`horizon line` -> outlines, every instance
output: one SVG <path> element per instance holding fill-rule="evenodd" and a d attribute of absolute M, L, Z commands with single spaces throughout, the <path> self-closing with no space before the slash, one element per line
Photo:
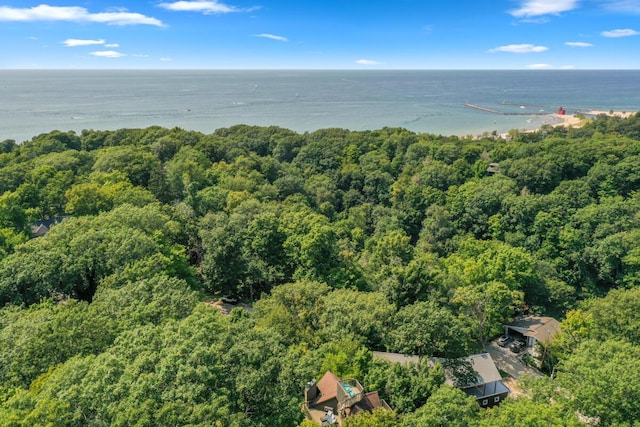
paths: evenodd
<path fill-rule="evenodd" d="M 569 69 L 557 68 L 533 69 L 535 68 L 430 68 L 195 68 L 186 67 L 184 68 L 166 68 L 152 67 L 146 68 L 142 67 L 138 68 L 92 68 L 62 67 L 8 67 L 6 68 L 0 68 L 0 71 L 475 71 L 518 71 L 547 72 L 560 71 L 564 72 L 581 71 L 640 71 L 640 68 L 573 68 Z"/>

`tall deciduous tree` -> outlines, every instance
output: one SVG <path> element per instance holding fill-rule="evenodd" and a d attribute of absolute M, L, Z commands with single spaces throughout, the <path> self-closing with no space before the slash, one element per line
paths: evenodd
<path fill-rule="evenodd" d="M 434 302 L 419 302 L 403 307 L 399 310 L 394 319 L 393 324 L 388 336 L 388 346 L 394 350 L 406 354 L 428 357 L 432 356 L 443 357 L 456 357 L 464 355 L 469 347 L 469 332 L 459 318 L 446 308 L 437 306 Z"/>
<path fill-rule="evenodd" d="M 515 309 L 521 305 L 523 296 L 522 292 L 512 290 L 506 285 L 497 281 L 493 281 L 488 283 L 474 286 L 465 286 L 457 288 L 451 301 L 460 307 L 471 323 L 473 331 L 479 343 L 483 346 L 491 336 L 497 335 L 501 331 L 503 323 L 511 317 Z"/>
<path fill-rule="evenodd" d="M 587 340 L 582 343 L 570 357 L 562 361 L 556 368 L 558 389 L 559 396 L 565 396 L 567 406 L 584 416 L 598 420 L 600 425 L 630 425 L 640 419 L 640 388 L 640 347 L 626 341 L 612 340 L 601 341 Z"/>
<path fill-rule="evenodd" d="M 446 385 L 441 385 L 429 398 L 426 403 L 412 414 L 407 415 L 403 420 L 402 427 L 470 427 L 478 424 L 480 416 L 480 409 L 474 398 L 456 388 Z"/>

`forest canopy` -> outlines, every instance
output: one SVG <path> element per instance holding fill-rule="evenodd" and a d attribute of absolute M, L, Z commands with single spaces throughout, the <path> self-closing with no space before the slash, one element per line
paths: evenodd
<path fill-rule="evenodd" d="M 364 132 L 329 128 L 302 134 L 276 127 L 235 126 L 207 134 L 175 128 L 120 129 L 115 131 L 49 132 L 20 144 L 5 139 L 0 151 L 0 426 L 274 426 L 306 426 L 301 408 L 306 383 L 330 370 L 339 376 L 359 379 L 367 390 L 377 390 L 393 409 L 347 418 L 346 426 L 515 425 L 630 425 L 640 418 L 640 113 L 625 119 L 601 116 L 578 128 L 546 127 L 534 133 L 513 133 L 512 139 L 417 134 L 396 127 Z M 422 363 L 404 366 L 373 359 L 372 351 L 398 352 L 422 357 L 456 358 L 482 351 L 487 342 L 501 334 L 503 323 L 523 314 L 547 315 L 560 319 L 562 332 L 545 350 L 544 370 L 551 375 L 521 383 L 525 393 L 489 410 L 481 409 L 461 391 L 446 385 L 441 366 Z M 221 298 L 243 303 L 224 315 L 218 306 Z M 38 224 L 46 224 L 46 234 L 32 235 Z"/>

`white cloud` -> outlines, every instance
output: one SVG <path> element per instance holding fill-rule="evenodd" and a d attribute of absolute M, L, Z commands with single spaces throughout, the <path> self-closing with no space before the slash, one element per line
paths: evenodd
<path fill-rule="evenodd" d="M 107 43 L 109 44 L 104 44 L 105 47 L 110 48 L 117 48 L 121 46 L 117 43 Z"/>
<path fill-rule="evenodd" d="M 526 18 L 537 16 L 550 15 L 557 15 L 563 12 L 572 10 L 578 7 L 579 0 L 525 0 L 518 9 L 508 11 L 512 16 Z"/>
<path fill-rule="evenodd" d="M 68 39 L 64 41 L 61 43 L 68 47 L 86 46 L 93 45 L 104 45 L 105 41 L 102 39 L 93 40 L 89 39 Z"/>
<path fill-rule="evenodd" d="M 538 63 L 536 64 L 531 64 L 527 66 L 528 68 L 533 69 L 549 69 L 553 67 L 549 64 L 542 63 Z"/>
<path fill-rule="evenodd" d="M 354 62 L 358 63 L 356 64 L 363 65 L 380 65 L 380 62 L 374 60 L 366 59 L 360 59 Z"/>
<path fill-rule="evenodd" d="M 616 30 L 606 31 L 602 31 L 601 35 L 608 38 L 618 38 L 623 37 L 634 36 L 640 34 L 638 31 L 631 29 L 614 29 Z"/>
<path fill-rule="evenodd" d="M 130 12 L 123 10 L 113 12 L 95 13 L 90 13 L 86 8 L 80 7 L 61 7 L 43 4 L 29 8 L 15 8 L 7 6 L 0 6 L 0 21 L 12 21 L 23 22 L 46 21 L 85 22 L 101 23 L 111 25 L 143 25 L 164 26 L 160 20 L 142 14 Z"/>
<path fill-rule="evenodd" d="M 262 33 L 264 34 L 257 34 L 256 37 L 266 38 L 283 42 L 288 42 L 288 40 L 286 37 L 270 34 Z"/>
<path fill-rule="evenodd" d="M 575 66 L 573 65 L 566 65 L 559 67 L 563 70 L 570 70 L 575 69 Z"/>
<path fill-rule="evenodd" d="M 545 24 L 551 21 L 550 20 L 550 19 L 546 17 L 539 17 L 535 18 L 526 18 L 519 21 L 520 23 L 531 24 Z"/>
<path fill-rule="evenodd" d="M 162 57 L 161 56 L 160 61 L 165 62 L 170 62 L 174 59 L 167 57 Z"/>
<path fill-rule="evenodd" d="M 496 48 L 488 50 L 491 53 L 499 52 L 520 53 L 537 53 L 546 51 L 550 48 L 543 46 L 538 46 L 531 44 L 512 44 L 508 45 L 500 46 Z"/>
<path fill-rule="evenodd" d="M 640 3 L 636 0 L 603 0 L 602 5 L 604 8 L 614 12 L 627 13 L 636 14 L 640 14 Z"/>
<path fill-rule="evenodd" d="M 111 25 L 136 25 L 141 24 L 159 26 L 165 25 L 160 20 L 137 13 L 121 11 L 119 12 L 110 12 L 90 14 L 90 21 L 92 22 L 103 23 Z"/>
<path fill-rule="evenodd" d="M 589 47 L 593 47 L 594 45 L 590 43 L 582 42 L 565 42 L 566 47 L 567 46 L 574 47 L 579 47 L 584 48 Z"/>
<path fill-rule="evenodd" d="M 99 57 L 112 58 L 117 58 L 121 57 L 126 56 L 125 54 L 115 51 L 109 50 L 107 51 L 98 51 L 90 52 L 91 55 Z"/>
<path fill-rule="evenodd" d="M 218 2 L 217 0 L 209 1 L 188 1 L 183 0 L 169 3 L 160 3 L 159 6 L 168 10 L 175 11 L 198 12 L 206 14 L 220 14 L 240 12 L 249 12 L 258 9 L 257 7 L 247 8 L 240 8 L 222 3 Z"/>

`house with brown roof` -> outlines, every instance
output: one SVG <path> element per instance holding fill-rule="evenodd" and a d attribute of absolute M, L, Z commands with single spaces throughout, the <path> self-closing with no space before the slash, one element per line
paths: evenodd
<path fill-rule="evenodd" d="M 533 348 L 539 342 L 545 344 L 551 341 L 554 336 L 560 331 L 560 323 L 555 319 L 550 317 L 532 316 L 525 316 L 504 325 L 505 331 L 505 335 L 518 339 L 523 339 L 528 348 Z"/>
<path fill-rule="evenodd" d="M 381 399 L 377 391 L 365 393 L 364 389 L 357 379 L 341 379 L 330 371 L 327 371 L 323 377 L 318 381 L 313 380 L 308 383 L 305 392 L 305 401 L 303 408 L 308 418 L 324 427 L 333 425 L 339 426 L 343 418 L 354 415 L 364 411 L 370 412 L 377 408 L 391 409 L 385 401 Z"/>

